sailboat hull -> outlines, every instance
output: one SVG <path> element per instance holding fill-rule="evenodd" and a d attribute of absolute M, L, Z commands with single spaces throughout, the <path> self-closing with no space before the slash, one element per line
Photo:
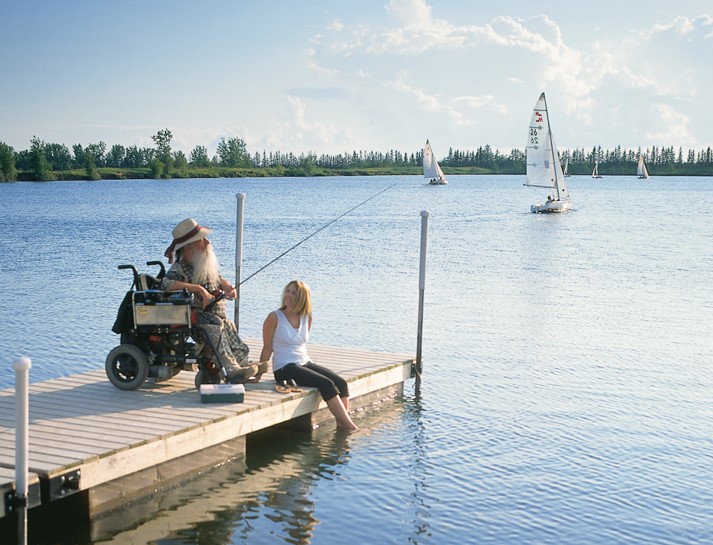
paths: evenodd
<path fill-rule="evenodd" d="M 447 185 L 448 183 L 446 179 L 442 178 L 436 178 L 430 180 L 429 185 Z"/>
<path fill-rule="evenodd" d="M 567 201 L 550 201 L 543 204 L 539 203 L 531 206 L 531 212 L 536 213 L 557 213 L 566 212 L 571 210 L 571 202 Z"/>

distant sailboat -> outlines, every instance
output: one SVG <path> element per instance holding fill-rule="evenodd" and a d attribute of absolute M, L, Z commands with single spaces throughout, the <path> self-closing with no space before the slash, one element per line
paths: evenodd
<path fill-rule="evenodd" d="M 592 178 L 602 178 L 602 175 L 599 174 L 599 164 L 598 160 L 595 164 L 592 175 Z"/>
<path fill-rule="evenodd" d="M 429 184 L 434 185 L 445 185 L 448 183 L 446 178 L 437 161 L 435 160 L 431 146 L 427 139 L 423 152 L 423 172 L 424 178 L 430 179 Z"/>
<path fill-rule="evenodd" d="M 544 91 L 535 106 L 528 130 L 528 141 L 526 149 L 527 159 L 527 181 L 524 186 L 544 188 L 551 190 L 544 204 L 538 203 L 531 206 L 531 211 L 535 213 L 544 212 L 565 212 L 571 208 L 571 203 L 562 168 L 552 134 Z"/>
<path fill-rule="evenodd" d="M 570 176 L 569 167 L 569 159 L 567 156 L 565 159 L 565 163 L 563 169 L 563 173 L 564 177 L 568 177 Z"/>
<path fill-rule="evenodd" d="M 648 179 L 649 175 L 645 164 L 643 155 L 640 155 L 637 168 L 637 175 L 639 179 Z"/>

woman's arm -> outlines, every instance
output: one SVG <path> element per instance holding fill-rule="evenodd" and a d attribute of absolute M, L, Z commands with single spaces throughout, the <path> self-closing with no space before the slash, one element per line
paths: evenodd
<path fill-rule="evenodd" d="M 264 321 L 263 328 L 263 346 L 259 361 L 269 361 L 273 352 L 273 339 L 277 324 L 277 316 L 275 312 L 271 312 Z"/>

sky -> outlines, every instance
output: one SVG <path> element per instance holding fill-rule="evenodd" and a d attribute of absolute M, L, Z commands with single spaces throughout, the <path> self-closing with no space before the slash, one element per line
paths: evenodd
<path fill-rule="evenodd" d="M 416 153 L 429 138 L 439 160 L 451 149 L 472 150 L 487 145 L 507 153 L 512 148 L 524 149 L 531 112 L 541 92 L 546 94 L 553 134 L 560 150 L 622 147 L 633 150 L 664 146 L 700 150 L 713 144 L 713 4 L 708 0 L 587 1 L 475 0 L 133 0 L 0 0 L 0 140 L 19 151 L 29 149 L 32 137 L 69 147 L 102 142 L 111 145 L 155 147 L 151 137 L 164 128 L 172 131 L 172 149 L 188 153 L 197 146 L 205 146 L 212 157 L 221 138 L 243 138 L 250 154 L 266 152 L 332 154 L 370 151 Z"/>

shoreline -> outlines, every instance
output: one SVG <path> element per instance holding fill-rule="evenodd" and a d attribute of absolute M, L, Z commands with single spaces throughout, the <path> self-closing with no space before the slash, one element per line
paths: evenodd
<path fill-rule="evenodd" d="M 157 177 L 153 176 L 149 169 L 123 169 L 105 168 L 99 169 L 97 178 L 88 176 L 85 171 L 76 169 L 61 171 L 52 171 L 52 179 L 37 180 L 31 172 L 25 171 L 19 172 L 15 180 L 0 180 L 0 183 L 27 182 L 78 181 L 160 179 L 209 179 L 232 178 L 308 178 L 312 177 L 323 178 L 331 177 L 338 178 L 382 176 L 418 176 L 422 174 L 420 167 L 368 168 L 344 170 L 329 170 L 321 169 L 315 172 L 307 172 L 300 169 L 268 168 L 238 168 L 209 170 L 203 169 L 192 169 L 183 173 Z M 445 176 L 455 176 L 468 175 L 475 176 L 526 175 L 524 170 L 502 170 L 494 171 L 478 167 L 457 167 L 448 169 Z M 697 173 L 669 171 L 652 174 L 651 177 L 673 177 L 677 176 L 696 177 L 712 177 L 713 172 L 705 172 Z M 603 177 L 637 177 L 627 170 L 604 173 Z M 590 177 L 590 172 L 585 173 L 572 173 L 573 177 Z"/>

